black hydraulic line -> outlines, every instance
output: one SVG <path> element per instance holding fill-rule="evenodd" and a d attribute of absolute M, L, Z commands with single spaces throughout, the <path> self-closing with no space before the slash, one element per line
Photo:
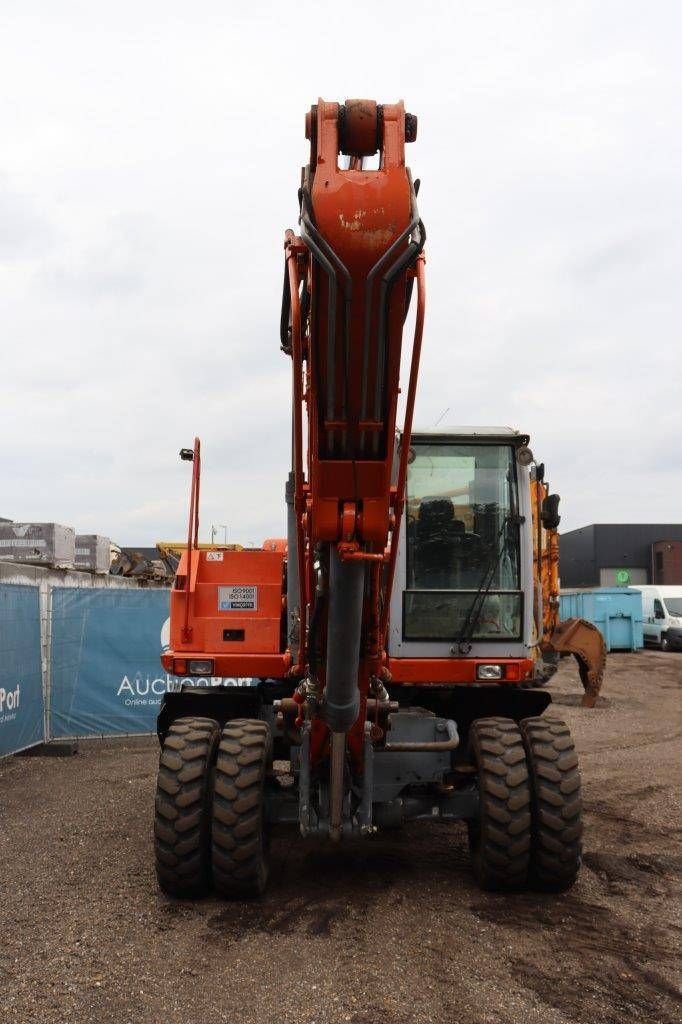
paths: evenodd
<path fill-rule="evenodd" d="M 388 249 L 382 255 L 369 271 L 365 285 L 365 310 L 363 338 L 363 374 L 361 408 L 361 419 L 367 419 L 367 392 L 369 349 L 369 342 L 371 330 L 371 319 L 372 307 L 371 300 L 375 277 L 383 265 L 394 252 L 399 249 L 406 240 L 413 232 L 418 223 L 417 219 L 412 219 L 407 227 Z"/>
<path fill-rule="evenodd" d="M 406 283 L 406 287 L 405 310 L 403 323 L 406 319 L 409 312 L 413 290 L 414 282 L 414 278 L 410 277 Z M 421 185 L 420 179 L 416 179 L 414 182 L 414 192 L 416 198 L 419 193 L 420 183 Z"/>
<path fill-rule="evenodd" d="M 300 300 L 300 312 L 301 322 L 305 324 L 310 311 L 310 294 L 308 290 L 307 279 L 304 279 L 302 285 Z"/>
<path fill-rule="evenodd" d="M 291 296 L 289 276 L 289 268 L 285 260 L 284 273 L 284 278 L 280 319 L 280 346 L 282 351 L 290 356 L 292 352 L 290 329 L 291 303 Z"/>
<path fill-rule="evenodd" d="M 334 381 L 333 364 L 330 358 L 333 354 L 336 325 L 337 279 L 333 266 L 313 239 L 306 220 L 302 217 L 301 224 L 301 234 L 304 240 L 311 250 L 317 261 L 326 273 L 328 280 L 327 340 L 327 373 L 327 399 L 326 414 L 328 419 L 333 419 L 334 411 Z"/>
<path fill-rule="evenodd" d="M 410 307 L 413 290 L 414 280 L 411 276 L 406 283 L 406 289 L 405 306 L 404 311 L 403 324 L 407 319 Z"/>
<path fill-rule="evenodd" d="M 291 298 L 290 283 L 288 267 L 285 262 L 280 319 L 280 349 L 288 355 L 292 355 L 291 330 Z M 307 287 L 307 282 L 304 280 L 300 300 L 300 307 L 301 323 L 304 323 L 308 315 L 310 307 L 310 297 Z"/>
<path fill-rule="evenodd" d="M 408 169 L 407 171 L 410 189 L 411 220 L 407 227 L 383 254 L 369 271 L 365 285 L 365 292 L 364 341 L 363 381 L 361 407 L 361 419 L 367 419 L 367 390 L 369 346 L 371 327 L 372 297 L 375 278 L 386 262 L 400 249 L 407 238 L 411 236 L 416 228 L 420 224 L 416 198 L 416 191 L 412 183 L 410 174 Z"/>
<path fill-rule="evenodd" d="M 302 227 L 302 236 L 318 261 L 326 271 L 329 281 L 329 293 L 327 327 L 327 360 L 328 366 L 327 389 L 327 419 L 335 419 L 335 381 L 334 374 L 336 343 L 336 310 L 338 285 L 337 272 L 344 280 L 344 321 L 343 328 L 344 350 L 344 386 L 342 398 L 341 418 L 346 420 L 349 387 L 350 335 L 350 312 L 352 296 L 352 280 L 348 269 L 314 225 L 309 190 L 306 184 L 299 192 L 301 208 L 300 220 Z"/>
<path fill-rule="evenodd" d="M 399 274 L 415 261 L 424 248 L 426 237 L 426 232 L 422 221 L 418 219 L 417 224 L 419 235 L 418 240 L 411 242 L 405 251 L 383 275 L 381 281 L 379 324 L 379 361 L 375 386 L 375 397 L 374 414 L 376 419 L 380 419 L 383 400 L 384 380 L 386 357 L 389 308 L 392 288 Z"/>
<path fill-rule="evenodd" d="M 327 241 L 314 225 L 311 196 L 307 186 L 300 190 L 301 200 L 301 220 L 306 223 L 316 243 L 329 259 L 336 264 L 337 268 L 344 280 L 346 289 L 352 294 L 352 280 L 349 271 Z"/>

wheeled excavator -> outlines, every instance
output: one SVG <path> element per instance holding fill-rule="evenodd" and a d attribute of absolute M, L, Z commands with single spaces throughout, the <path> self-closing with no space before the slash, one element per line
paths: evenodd
<path fill-rule="evenodd" d="M 558 622 L 557 505 L 523 432 L 503 427 L 412 430 L 425 312 L 425 229 L 418 210 L 419 183 L 405 164 L 405 145 L 416 140 L 418 120 L 399 103 L 317 101 L 305 118 L 310 154 L 299 188 L 299 230 L 284 233 L 285 270 L 279 332 L 281 349 L 291 363 L 291 464 L 285 488 L 288 536 L 253 549 L 199 545 L 200 442 L 180 453 L 193 466 L 188 536 L 171 592 L 171 643 L 161 662 L 180 682 L 164 698 L 157 722 L 161 749 L 155 809 L 156 870 L 161 889 L 176 897 L 198 896 L 211 887 L 230 899 L 258 896 L 267 884 L 269 837 L 273 829 L 292 828 L 308 839 L 342 843 L 422 820 L 465 823 L 474 873 L 482 888 L 563 891 L 574 883 L 581 861 L 582 810 L 578 761 L 568 726 L 547 710 L 552 699 L 545 684 L 563 652 L 577 655 L 588 704 L 595 701 L 604 667 L 603 642 L 590 623 Z M 408 364 L 403 423 L 397 424 L 401 355 Z M 403 353 L 403 330 L 411 303 L 416 304 L 412 350 Z"/>

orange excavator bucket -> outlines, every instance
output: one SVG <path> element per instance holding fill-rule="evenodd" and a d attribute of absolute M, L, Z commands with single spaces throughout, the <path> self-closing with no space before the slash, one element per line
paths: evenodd
<path fill-rule="evenodd" d="M 606 649 L 603 637 L 597 628 L 586 620 L 571 618 L 557 624 L 550 638 L 550 646 L 557 653 L 572 653 L 578 662 L 580 678 L 585 690 L 582 700 L 582 707 L 594 707 L 602 685 L 606 662 Z"/>

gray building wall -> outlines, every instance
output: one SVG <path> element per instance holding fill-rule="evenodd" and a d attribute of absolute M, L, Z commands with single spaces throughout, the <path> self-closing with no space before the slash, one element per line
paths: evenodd
<path fill-rule="evenodd" d="M 559 544 L 559 569 L 561 588 L 586 587 L 598 585 L 599 572 L 596 566 L 595 549 L 594 524 L 560 535 Z"/>
<path fill-rule="evenodd" d="M 616 573 L 618 569 L 627 569 L 630 573 L 630 582 L 634 584 L 651 582 L 652 544 L 662 540 L 682 540 L 682 524 L 594 524 L 560 535 L 560 576 L 562 588 L 609 586 L 617 585 Z"/>

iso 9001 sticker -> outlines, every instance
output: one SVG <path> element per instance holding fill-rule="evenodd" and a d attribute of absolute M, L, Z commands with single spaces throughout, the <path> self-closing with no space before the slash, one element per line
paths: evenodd
<path fill-rule="evenodd" d="M 249 585 L 231 585 L 218 587 L 218 609 L 221 611 L 257 611 L 257 606 L 258 590 L 257 586 Z"/>

